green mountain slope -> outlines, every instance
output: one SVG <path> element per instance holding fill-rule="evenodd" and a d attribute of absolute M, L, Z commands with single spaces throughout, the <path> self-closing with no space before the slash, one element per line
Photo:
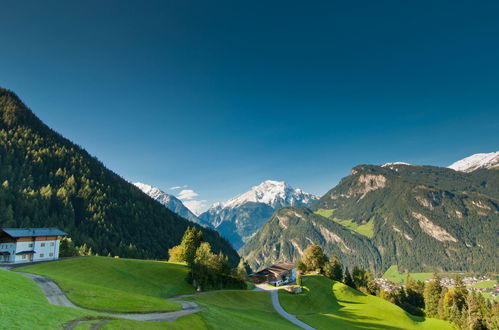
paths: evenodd
<path fill-rule="evenodd" d="M 134 186 L 108 169 L 100 162 L 81 148 L 52 130 L 38 119 L 21 101 L 16 95 L 6 89 L 0 89 L 0 227 L 40 227 L 55 226 L 69 233 L 77 245 L 87 244 L 93 251 L 102 255 L 118 255 L 122 257 L 147 258 L 166 258 L 166 251 L 178 243 L 187 227 L 194 224 L 178 216 L 147 196 Z M 228 256 L 232 264 L 237 264 L 239 257 L 226 240 L 221 237 L 215 231 L 197 226 L 202 230 L 204 239 L 211 244 L 215 252 L 221 251 Z"/>
<path fill-rule="evenodd" d="M 43 293 L 36 283 L 30 279 L 18 274 L 0 269 L 0 281 L 1 285 L 0 296 L 1 305 L 0 310 L 0 329 L 62 329 L 64 324 L 72 320 L 87 317 L 98 317 L 100 314 L 96 312 L 84 311 L 66 307 L 50 305 Z"/>
<path fill-rule="evenodd" d="M 170 297 L 185 294 L 190 294 L 195 292 L 194 288 L 185 281 L 189 269 L 186 265 L 147 260 L 99 257 L 82 257 L 19 267 L 16 271 L 39 274 L 46 276 L 56 281 L 72 302 L 79 306 L 95 310 L 113 312 L 139 312 L 137 313 L 179 310 L 181 305 L 164 299 Z"/>
<path fill-rule="evenodd" d="M 304 293 L 298 294 L 290 294 L 281 290 L 279 296 L 280 303 L 286 311 L 297 316 L 299 319 L 317 329 L 453 329 L 451 324 L 442 320 L 412 316 L 397 306 L 380 298 L 359 292 L 339 282 L 334 281 L 322 276 L 303 276 Z"/>
<path fill-rule="evenodd" d="M 366 237 L 352 233 L 349 229 L 334 221 L 329 220 L 317 214 L 305 207 L 288 207 L 278 210 L 255 236 L 241 249 L 240 253 L 254 270 L 278 261 L 296 261 L 309 244 L 316 243 L 324 247 L 325 253 L 329 255 L 339 255 L 345 263 L 363 266 L 370 269 L 380 263 L 380 256 L 377 250 Z"/>
<path fill-rule="evenodd" d="M 403 271 L 466 271 L 495 272 L 499 260 L 496 252 L 499 223 L 499 170 L 479 170 L 469 173 L 457 172 L 451 169 L 428 166 L 393 165 L 388 167 L 362 165 L 354 168 L 352 173 L 326 194 L 301 217 L 295 219 L 303 228 L 299 231 L 273 231 L 279 226 L 278 211 L 270 222 L 239 251 L 253 265 L 264 265 L 279 259 L 293 260 L 299 257 L 300 253 L 311 241 L 321 244 L 327 252 L 334 251 L 349 266 L 353 265 L 351 253 L 333 238 L 333 234 L 340 236 L 347 246 L 354 236 L 361 240 L 367 248 L 355 249 L 356 258 L 361 260 L 357 265 L 368 265 L 379 274 L 395 263 Z M 332 240 L 327 240 L 325 235 L 316 239 L 304 235 L 305 230 L 318 232 L 310 223 L 319 216 L 330 223 Z M 280 253 L 283 240 L 296 243 L 287 245 L 285 254 Z M 275 250 L 272 260 L 264 255 Z M 350 237 L 343 231 L 348 230 Z"/>

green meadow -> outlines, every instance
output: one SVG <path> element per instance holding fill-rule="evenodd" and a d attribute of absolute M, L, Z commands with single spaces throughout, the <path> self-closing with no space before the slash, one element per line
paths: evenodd
<path fill-rule="evenodd" d="M 28 278 L 10 271 L 0 270 L 0 329 L 52 329 L 63 328 L 64 324 L 72 320 L 85 318 L 98 317 L 100 314 L 71 308 L 50 305 L 41 290 L 35 282 Z"/>
<path fill-rule="evenodd" d="M 364 294 L 345 285 L 322 276 L 303 276 L 304 293 L 298 294 L 291 294 L 281 290 L 279 296 L 281 304 L 286 311 L 297 316 L 299 319 L 317 329 L 364 329 L 368 328 L 375 329 L 453 329 L 450 323 L 441 320 L 418 317 L 409 314 L 399 307 L 380 298 Z"/>
<path fill-rule="evenodd" d="M 374 233 L 374 220 L 370 219 L 367 223 L 363 224 L 359 224 L 353 221 L 353 219 L 348 220 L 340 219 L 333 217 L 335 209 L 319 209 L 315 213 L 323 217 L 334 221 L 340 224 L 348 229 L 352 232 L 371 238 L 373 237 Z"/>
<path fill-rule="evenodd" d="M 115 312 L 139 312 L 173 311 L 182 308 L 179 304 L 163 299 L 165 298 L 183 294 L 193 293 L 194 289 L 185 280 L 188 270 L 187 266 L 180 264 L 132 259 L 118 259 L 103 257 L 83 257 L 33 265 L 18 268 L 17 271 L 40 274 L 53 279 L 65 292 L 70 300 L 77 305 L 86 308 L 100 311 Z"/>

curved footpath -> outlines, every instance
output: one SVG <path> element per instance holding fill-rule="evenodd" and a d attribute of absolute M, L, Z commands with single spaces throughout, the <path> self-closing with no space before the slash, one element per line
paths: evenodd
<path fill-rule="evenodd" d="M 172 322 L 183 316 L 199 312 L 203 308 L 194 302 L 178 300 L 177 298 L 169 298 L 168 300 L 181 304 L 182 310 L 170 312 L 144 313 L 128 313 L 124 314 L 118 313 L 101 312 L 107 315 L 114 317 L 140 321 L 167 321 Z M 40 287 L 47 298 L 50 304 L 87 310 L 74 304 L 67 298 L 63 292 L 55 282 L 48 278 L 40 275 L 35 274 L 18 272 L 18 273 L 31 279 Z M 90 310 L 88 310 L 94 312 L 96 311 Z"/>
<path fill-rule="evenodd" d="M 191 301 L 179 300 L 182 298 L 206 294 L 213 292 L 202 292 L 199 293 L 183 295 L 166 299 L 181 304 L 182 309 L 178 311 L 168 312 L 144 313 L 117 313 L 101 312 L 104 314 L 114 318 L 121 318 L 139 321 L 165 321 L 172 322 L 181 317 L 201 311 L 203 308 L 196 303 Z M 64 293 L 54 281 L 42 275 L 19 272 L 18 273 L 33 280 L 42 290 L 50 304 L 80 309 L 95 312 L 95 311 L 83 308 L 74 304 L 68 299 Z M 287 320 L 300 327 L 307 330 L 315 330 L 314 328 L 299 320 L 293 315 L 286 312 L 279 303 L 278 294 L 278 289 L 264 286 L 258 286 L 257 291 L 261 290 L 270 291 L 272 304 L 277 313 Z M 64 329 L 72 329 L 84 321 L 80 321 L 76 320 L 68 324 Z M 102 318 L 101 322 L 94 328 L 99 328 L 109 321 Z M 233 290 L 220 290 L 216 292 L 229 291 L 235 291 Z"/>
<path fill-rule="evenodd" d="M 290 322 L 304 329 L 309 330 L 316 330 L 316 329 L 301 321 L 297 319 L 297 317 L 293 315 L 286 312 L 282 307 L 279 302 L 278 294 L 279 288 L 273 287 L 264 284 L 262 285 L 257 285 L 257 291 L 269 291 L 271 298 L 272 304 L 277 313 L 284 318 Z"/>
<path fill-rule="evenodd" d="M 304 329 L 309 330 L 314 330 L 316 329 L 303 322 L 299 320 L 293 315 L 286 312 L 282 307 L 279 302 L 278 295 L 278 290 L 272 290 L 271 292 L 272 304 L 274 308 L 277 312 L 279 314 L 286 319 L 296 325 Z"/>

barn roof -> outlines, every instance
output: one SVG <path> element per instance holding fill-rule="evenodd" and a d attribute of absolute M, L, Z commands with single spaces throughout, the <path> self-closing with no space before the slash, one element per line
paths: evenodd
<path fill-rule="evenodd" d="M 49 236 L 67 236 L 67 234 L 57 228 L 4 228 L 0 230 L 13 238 L 24 237 L 28 237 Z"/>
<path fill-rule="evenodd" d="M 295 268 L 296 268 L 296 264 L 292 263 L 278 263 L 280 264 L 275 264 L 259 271 L 249 275 L 252 276 L 264 276 L 270 274 L 277 275 L 288 272 L 289 271 Z"/>

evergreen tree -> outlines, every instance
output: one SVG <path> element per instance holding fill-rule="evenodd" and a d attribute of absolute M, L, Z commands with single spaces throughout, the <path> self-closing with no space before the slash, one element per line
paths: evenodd
<path fill-rule="evenodd" d="M 425 284 L 424 293 L 425 309 L 425 313 L 427 317 L 434 317 L 434 318 L 439 316 L 439 304 L 441 296 L 442 288 L 440 282 L 440 278 L 434 273 L 433 279 Z"/>
<path fill-rule="evenodd" d="M 343 281 L 343 268 L 341 263 L 336 255 L 333 257 L 332 266 L 332 275 L 330 278 L 333 280 L 341 282 Z"/>
<path fill-rule="evenodd" d="M 243 258 L 241 258 L 239 263 L 236 269 L 236 276 L 241 279 L 246 281 L 247 279 L 247 272 L 246 270 L 247 266 Z"/>
<path fill-rule="evenodd" d="M 355 284 L 354 283 L 351 275 L 349 271 L 348 266 L 345 270 L 344 282 L 343 283 L 348 286 L 354 288 L 355 288 Z"/>

